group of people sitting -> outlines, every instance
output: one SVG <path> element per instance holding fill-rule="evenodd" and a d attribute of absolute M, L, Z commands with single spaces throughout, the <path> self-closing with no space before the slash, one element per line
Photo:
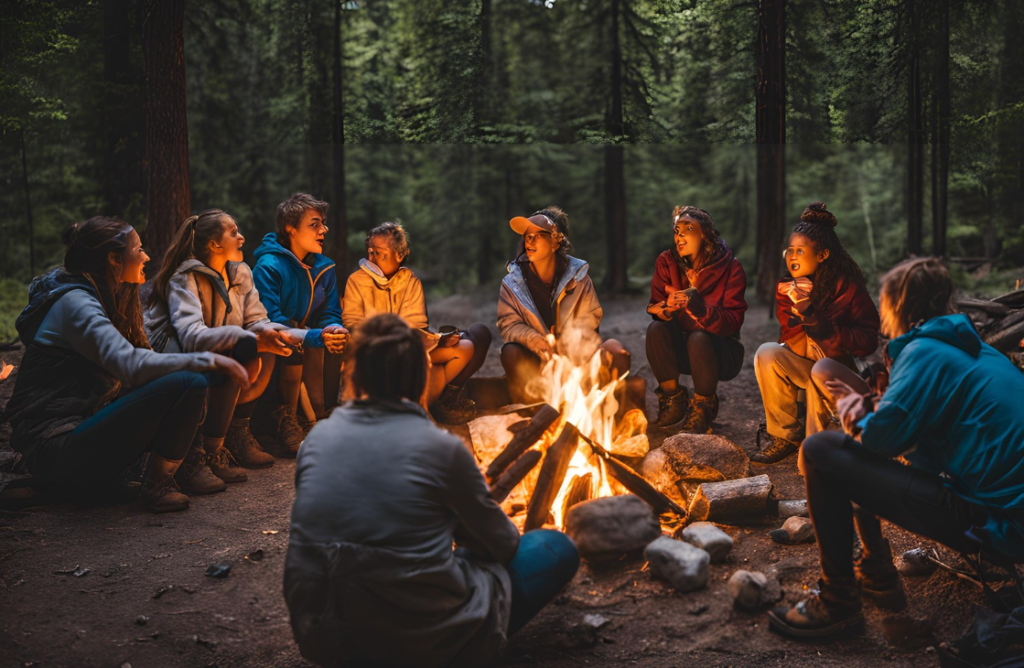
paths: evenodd
<path fill-rule="evenodd" d="M 67 228 L 64 265 L 33 281 L 28 305 L 16 325 L 26 350 L 5 415 L 14 427 L 11 442 L 37 480 L 60 489 L 82 491 L 118 480 L 145 452 L 141 497 L 154 512 L 183 510 L 192 494 L 214 493 L 281 456 L 299 456 L 285 591 L 302 653 L 325 666 L 345 660 L 393 665 L 480 665 L 572 578 L 580 560 L 570 540 L 556 531 L 520 534 L 491 498 L 473 457 L 459 441 L 430 422 L 465 423 L 477 413 L 462 388 L 483 363 L 492 340 L 488 326 L 430 331 L 423 285 L 407 266 L 410 245 L 402 225 L 384 222 L 366 236 L 366 255 L 340 292 L 333 262 L 323 254 L 328 205 L 300 192 L 277 207 L 277 231 L 265 235 L 251 270 L 243 261 L 244 236 L 229 213 L 211 209 L 182 222 L 143 305 L 139 293 L 148 257 L 131 225 L 101 216 Z M 772 626 L 796 636 L 829 635 L 860 621 L 860 591 L 897 607 L 906 601 L 878 520 L 879 516 L 961 551 L 1009 560 L 1024 558 L 1024 421 L 1012 402 L 1024 394 L 1024 376 L 979 338 L 968 319 L 952 312 L 953 283 L 939 260 L 917 259 L 899 264 L 882 279 L 880 316 L 859 269 L 835 234 L 836 218 L 822 202 L 812 202 L 790 234 L 776 297 L 780 339 L 760 346 L 753 361 L 767 417 L 751 460 L 769 465 L 798 452 L 823 564 L 820 592 L 796 606 L 771 612 Z M 719 411 L 718 384 L 740 374 L 747 276 L 705 209 L 677 206 L 671 217 L 673 245 L 656 257 L 645 349 L 658 387 L 657 431 L 710 433 Z M 500 287 L 496 325 L 504 342 L 500 356 L 514 402 L 534 401 L 541 368 L 554 355 L 596 354 L 617 378 L 630 371 L 630 354 L 618 340 L 600 340 L 601 307 L 585 261 L 572 256 L 567 215 L 555 206 L 509 221 L 521 244 Z M 858 372 L 879 344 L 880 333 L 889 338 L 884 363 Z M 863 549 L 856 564 L 851 557 L 855 526 Z M 346 402 L 336 408 L 344 366 Z M 692 376 L 692 396 L 680 380 Z"/>

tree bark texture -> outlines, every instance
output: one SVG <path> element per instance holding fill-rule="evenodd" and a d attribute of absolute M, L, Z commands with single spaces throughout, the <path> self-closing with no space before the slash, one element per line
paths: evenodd
<path fill-rule="evenodd" d="M 334 25 L 333 80 L 332 131 L 332 168 L 333 186 L 330 218 L 332 230 L 334 259 L 338 268 L 338 276 L 348 276 L 347 221 L 345 173 L 345 144 L 342 39 L 342 0 L 335 0 Z"/>
<path fill-rule="evenodd" d="M 145 126 L 145 111 L 131 65 L 131 48 L 134 29 L 132 22 L 133 0 L 102 0 L 103 28 L 104 82 L 104 124 L 106 132 L 106 151 L 104 157 L 103 188 L 108 212 L 124 216 L 128 214 L 127 210 L 144 192 L 146 185 L 142 177 L 143 149 Z"/>
<path fill-rule="evenodd" d="M 183 29 L 185 0 L 144 0 L 140 8 L 144 13 L 142 23 L 142 43 L 145 62 L 146 102 L 146 129 L 145 156 L 147 188 L 147 219 L 145 244 L 153 266 L 158 266 L 177 228 L 190 214 L 190 194 Z"/>
<path fill-rule="evenodd" d="M 908 30 L 907 57 L 908 86 L 907 91 L 908 156 L 907 208 L 908 227 L 907 240 L 907 254 L 912 255 L 921 255 L 923 248 L 924 159 L 924 123 L 922 105 L 920 22 L 920 9 L 917 5 L 917 0 L 905 0 Z"/>
<path fill-rule="evenodd" d="M 624 165 L 624 148 L 620 145 L 611 145 L 604 148 L 607 238 L 608 248 L 608 268 L 605 282 L 608 289 L 615 293 L 624 293 L 627 288 L 627 265 L 628 261 L 626 225 L 626 207 Z M 616 139 L 627 134 L 624 122 L 623 79 L 623 56 L 620 35 L 621 0 L 612 0 L 610 12 L 611 24 L 610 36 L 611 50 L 611 98 L 608 112 L 609 132 Z"/>
<path fill-rule="evenodd" d="M 785 31 L 785 0 L 758 0 L 759 24 L 757 50 L 756 117 L 757 167 L 757 269 L 756 294 L 763 303 L 772 303 L 779 272 L 783 237 L 785 226 L 785 154 L 786 128 Z"/>

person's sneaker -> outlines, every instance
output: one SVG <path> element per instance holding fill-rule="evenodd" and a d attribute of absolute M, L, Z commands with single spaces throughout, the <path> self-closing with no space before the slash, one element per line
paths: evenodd
<path fill-rule="evenodd" d="M 902 610 L 907 606 L 907 598 L 898 571 L 893 562 L 891 550 L 888 540 L 884 540 L 882 546 L 871 550 L 868 554 L 857 559 L 854 563 L 855 572 L 863 594 L 869 597 L 880 608 L 894 612 Z"/>
<path fill-rule="evenodd" d="M 221 446 L 217 451 L 212 454 L 207 456 L 207 464 L 213 475 L 225 483 L 238 483 L 247 481 L 247 475 L 243 469 L 239 467 L 233 456 L 226 447 Z"/>
<path fill-rule="evenodd" d="M 272 455 L 264 451 L 260 444 L 252 434 L 249 427 L 249 420 L 245 419 L 231 425 L 225 439 L 224 445 L 242 467 L 250 469 L 259 469 L 273 466 L 275 460 Z"/>
<path fill-rule="evenodd" d="M 275 434 L 280 447 L 278 455 L 284 457 L 295 457 L 304 438 L 305 434 L 298 422 L 295 411 L 287 406 L 280 406 L 271 413 L 271 418 L 275 427 Z"/>
<path fill-rule="evenodd" d="M 770 627 L 779 633 L 798 638 L 820 638 L 863 627 L 864 618 L 861 609 L 861 603 L 855 587 L 843 587 L 839 594 L 830 596 L 826 599 L 819 591 L 792 607 L 780 606 L 768 611 Z"/>
<path fill-rule="evenodd" d="M 751 461 L 762 464 L 773 464 L 795 453 L 799 450 L 800 445 L 785 439 L 768 434 L 763 426 L 758 430 L 757 437 L 757 443 L 758 451 L 749 457 Z M 768 442 L 766 447 L 762 447 L 762 439 L 766 439 Z"/>
<path fill-rule="evenodd" d="M 717 411 L 718 402 L 717 395 L 705 396 L 695 393 L 690 403 L 690 410 L 680 429 L 680 433 L 705 434 L 712 434 L 712 413 Z"/>
<path fill-rule="evenodd" d="M 476 403 L 462 395 L 463 388 L 448 384 L 434 403 L 429 408 L 431 416 L 439 423 L 453 425 L 465 424 L 477 417 Z"/>
<path fill-rule="evenodd" d="M 660 429 L 670 429 L 676 426 L 686 417 L 690 403 L 689 394 L 685 386 L 679 385 L 674 393 L 666 392 L 659 387 L 654 390 L 658 398 L 658 416 L 653 425 Z"/>
<path fill-rule="evenodd" d="M 208 465 L 202 445 L 202 436 L 197 433 L 189 450 L 174 476 L 176 482 L 179 487 L 189 493 L 196 495 L 205 495 L 223 492 L 226 488 L 225 482 L 213 474 Z"/>

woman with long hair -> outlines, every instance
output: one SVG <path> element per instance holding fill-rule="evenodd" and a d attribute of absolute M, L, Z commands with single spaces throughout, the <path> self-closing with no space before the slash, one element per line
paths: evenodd
<path fill-rule="evenodd" d="M 837 379 L 829 382 L 845 432 L 823 431 L 807 438 L 800 452 L 800 468 L 806 480 L 807 502 L 819 549 L 821 573 L 819 592 L 794 606 L 770 611 L 770 624 L 782 633 L 799 637 L 824 637 L 862 623 L 861 594 L 871 597 L 880 607 L 899 610 L 907 601 L 887 540 L 883 537 L 880 518 L 956 550 L 978 564 L 993 604 L 1010 610 L 1023 604 L 1011 570 L 1024 559 L 1024 423 L 1019 403 L 1024 393 L 1024 376 L 1004 355 L 982 342 L 968 317 L 953 312 L 954 287 L 947 268 L 934 257 L 903 261 L 883 276 L 880 302 L 882 334 L 891 339 L 886 348 L 891 380 L 883 395 L 865 394 Z M 860 559 L 852 561 L 855 529 L 862 547 Z"/>
<path fill-rule="evenodd" d="M 358 269 L 350 275 L 345 286 L 342 319 L 344 325 L 351 331 L 365 319 L 381 313 L 393 313 L 403 318 L 410 326 L 423 332 L 431 364 L 427 385 L 426 402 L 432 415 L 437 421 L 447 424 L 462 424 L 476 418 L 475 402 L 462 396 L 462 390 L 468 380 L 484 363 L 491 340 L 490 330 L 481 323 L 475 323 L 458 335 L 441 336 L 428 330 L 427 306 L 422 284 L 414 272 L 404 265 L 410 254 L 408 235 L 400 223 L 386 222 L 370 230 L 365 240 L 367 257 L 360 260 Z"/>
<path fill-rule="evenodd" d="M 270 322 L 253 283 L 251 271 L 243 261 L 242 249 L 245 239 L 233 218 L 221 209 L 211 209 L 189 217 L 182 223 L 164 256 L 163 265 L 154 279 L 145 314 L 147 333 L 153 348 L 159 352 L 217 352 L 231 357 L 247 367 L 256 379 L 248 390 L 241 393 L 235 385 L 224 383 L 210 388 L 207 415 L 194 446 L 178 472 L 179 483 L 187 490 L 199 493 L 211 493 L 224 490 L 225 483 L 246 481 L 246 474 L 231 464 L 233 458 L 245 468 L 263 468 L 273 465 L 274 458 L 265 452 L 251 434 L 249 424 L 257 399 L 267 387 L 276 355 L 291 354 L 290 346 L 301 342 L 303 334 Z"/>
<path fill-rule="evenodd" d="M 823 430 L 830 423 L 834 402 L 825 384 L 830 380 L 839 379 L 865 392 L 868 386 L 854 371 L 855 358 L 867 357 L 877 349 L 879 336 L 879 313 L 867 290 L 863 273 L 843 246 L 835 231 L 838 221 L 823 202 L 815 201 L 806 207 L 791 235 L 784 255 L 789 276 L 779 281 L 776 293 L 776 313 L 781 329 L 779 341 L 762 344 L 755 354 L 755 371 L 765 408 L 766 422 L 758 434 L 758 445 L 765 436 L 768 444 L 750 457 L 752 461 L 764 464 L 774 463 L 796 452 L 805 437 Z M 802 424 L 797 413 L 798 394 L 802 389 L 806 396 L 806 424 Z"/>
<path fill-rule="evenodd" d="M 179 491 L 173 477 L 191 444 L 203 414 L 208 386 L 216 378 L 203 372 L 222 371 L 236 385 L 246 390 L 250 383 L 246 370 L 236 361 L 215 353 L 161 354 L 151 351 L 144 328 L 138 288 L 145 280 L 144 265 L 149 260 L 134 229 L 122 220 L 97 216 L 65 229 L 62 239 L 66 246 L 63 265 L 34 280 L 29 289 L 30 302 L 15 323 L 26 350 L 5 415 L 13 427 L 11 446 L 23 455 L 32 476 L 61 489 L 80 491 L 114 482 L 145 452 L 150 452 L 143 476 L 143 501 L 156 513 L 188 508 L 189 498 Z"/>
<path fill-rule="evenodd" d="M 429 377 L 423 336 L 394 314 L 381 314 L 365 320 L 355 332 L 347 366 L 356 399 L 345 403 L 312 429 L 297 458 L 296 489 L 283 585 L 295 639 L 303 656 L 320 665 L 483 666 L 495 661 L 509 635 L 523 626 L 571 580 L 580 558 L 571 540 L 561 532 L 540 530 L 522 535 L 493 499 L 470 451 L 458 438 L 434 426 L 419 403 Z"/>
<path fill-rule="evenodd" d="M 655 320 L 648 326 L 646 340 L 647 356 L 654 375 L 659 384 L 655 391 L 660 402 L 655 427 L 691 433 L 709 433 L 719 410 L 718 383 L 736 378 L 741 368 L 744 352 L 739 336 L 747 306 L 745 301 L 746 275 L 738 260 L 721 238 L 709 213 L 695 206 L 676 206 L 672 216 L 674 246 L 658 255 L 651 284 L 651 296 L 647 310 Z M 681 374 L 692 375 L 694 393 L 691 401 L 685 387 L 678 383 Z"/>
<path fill-rule="evenodd" d="M 502 279 L 497 314 L 497 324 L 504 342 L 501 351 L 501 362 L 505 371 L 513 401 L 529 403 L 542 399 L 530 384 L 539 374 L 542 364 L 555 353 L 572 356 L 581 361 L 589 359 L 599 347 L 606 366 L 618 377 L 630 370 L 630 354 L 619 341 L 610 338 L 602 343 L 598 330 L 603 314 L 589 271 L 588 263 L 571 255 L 568 215 L 557 206 L 550 206 L 527 217 L 517 216 L 510 220 L 510 227 L 521 236 L 517 257 L 507 265 L 508 274 Z"/>
<path fill-rule="evenodd" d="M 301 387 L 305 387 L 317 420 L 337 403 L 341 370 L 341 356 L 348 338 L 348 330 L 342 326 L 341 307 L 334 261 L 322 254 L 328 228 L 326 223 L 329 204 L 304 193 L 295 193 L 277 207 L 277 231 L 266 234 L 254 254 L 253 281 L 271 322 L 303 331 L 299 354 L 281 358 L 277 365 L 278 384 L 263 399 L 271 405 L 269 411 L 270 429 L 281 447 L 280 454 L 294 457 L 308 429 L 308 425 L 297 413 Z"/>

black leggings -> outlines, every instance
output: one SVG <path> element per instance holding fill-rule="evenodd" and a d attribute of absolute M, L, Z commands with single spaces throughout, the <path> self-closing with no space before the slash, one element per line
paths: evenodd
<path fill-rule="evenodd" d="M 488 327 L 480 323 L 474 323 L 468 329 L 463 331 L 462 336 L 474 343 L 474 354 L 464 369 L 451 381 L 451 385 L 462 387 L 484 363 L 492 340 L 492 334 Z"/>
<path fill-rule="evenodd" d="M 676 320 L 668 321 L 657 320 L 648 325 L 646 340 L 646 350 L 649 364 L 658 383 L 669 381 L 678 381 L 680 374 L 692 375 L 695 393 L 704 396 L 716 394 L 718 382 L 731 380 L 737 376 L 742 365 L 744 350 L 743 345 L 735 338 L 718 336 L 702 330 L 684 331 Z"/>
<path fill-rule="evenodd" d="M 867 451 L 851 437 L 835 430 L 815 433 L 804 441 L 800 453 L 800 467 L 805 476 L 808 507 L 817 538 L 823 579 L 827 582 L 851 582 L 854 576 L 852 558 L 854 520 L 865 550 L 869 552 L 878 548 L 882 541 L 880 517 L 921 536 L 934 540 L 962 553 L 977 552 L 977 543 L 964 534 L 969 528 L 985 525 L 989 517 L 987 510 L 962 498 L 950 490 L 940 477 Z"/>

